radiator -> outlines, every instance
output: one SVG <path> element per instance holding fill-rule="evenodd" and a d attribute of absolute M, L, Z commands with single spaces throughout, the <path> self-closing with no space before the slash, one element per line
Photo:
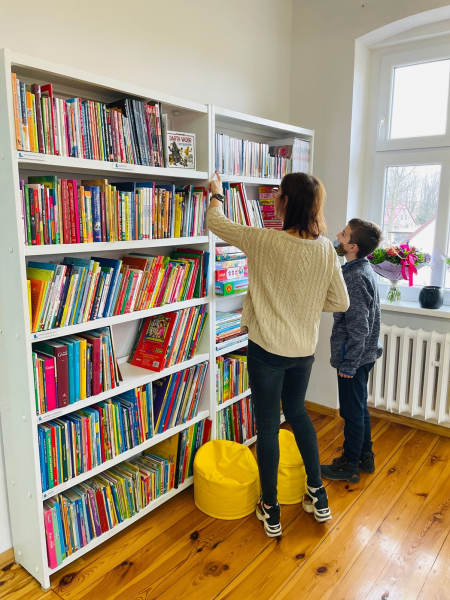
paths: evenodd
<path fill-rule="evenodd" d="M 368 387 L 368 402 L 369 406 L 421 420 L 450 427 L 450 389 L 449 384 L 450 350 L 450 333 L 444 334 L 439 333 L 387 325 L 382 324 L 380 337 L 384 350 L 383 356 L 377 361 L 370 375 Z"/>

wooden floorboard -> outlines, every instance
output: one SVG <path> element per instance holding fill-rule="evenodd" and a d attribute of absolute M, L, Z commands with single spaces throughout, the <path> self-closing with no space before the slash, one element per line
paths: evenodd
<path fill-rule="evenodd" d="M 282 507 L 283 537 L 276 540 L 268 538 L 254 515 L 235 521 L 221 521 L 206 516 L 195 507 L 192 488 L 183 492 L 147 516 L 52 577 L 52 589 L 45 592 L 31 576 L 19 566 L 5 559 L 0 565 L 0 600 L 310 600 L 450 600 L 450 439 L 400 423 L 390 422 L 377 414 L 372 419 L 376 472 L 372 475 L 362 474 L 359 484 L 343 482 L 326 482 L 333 519 L 322 526 L 302 510 L 301 504 Z M 328 463 L 343 451 L 343 421 L 338 417 L 309 410 L 318 438 L 321 461 Z"/>

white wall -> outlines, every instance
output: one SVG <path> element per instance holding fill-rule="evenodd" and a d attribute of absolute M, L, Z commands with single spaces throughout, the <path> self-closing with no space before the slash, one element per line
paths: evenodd
<path fill-rule="evenodd" d="M 367 81 L 357 75 L 366 68 L 368 63 L 368 51 L 361 47 L 355 58 L 355 46 L 358 38 L 394 22 L 422 12 L 447 6 L 447 0 L 293 0 L 293 11 L 290 122 L 294 124 L 304 123 L 315 130 L 314 173 L 323 181 L 328 193 L 326 213 L 330 238 L 334 239 L 336 232 L 341 230 L 347 221 L 347 207 L 351 212 L 358 204 L 358 194 L 363 185 L 362 178 L 363 167 L 361 155 L 365 140 L 364 111 L 355 111 L 352 134 L 352 107 L 354 90 L 361 97 L 367 96 Z M 333 408 L 338 407 L 336 377 L 329 364 L 329 339 L 331 331 L 332 319 L 329 315 L 323 315 L 316 358 L 308 393 L 308 399 Z M 392 26 L 385 34 L 379 32 L 378 38 L 396 35 L 403 28 L 416 27 L 426 22 L 440 18 L 440 14 L 428 14 L 417 15 L 414 24 L 402 23 Z M 352 165 L 352 184 L 349 190 L 349 174 Z M 354 87 L 355 59 L 357 70 Z M 350 151 L 351 137 L 353 143 L 351 156 Z"/>
<path fill-rule="evenodd" d="M 202 103 L 208 103 L 284 122 L 288 121 L 291 44 L 292 0 L 273 1 L 269 0 L 173 0 L 166 2 L 159 0 L 97 1 L 79 0 L 69 16 L 60 0 L 47 0 L 46 4 L 24 0 L 20 2 L 2 2 L 0 9 L 0 47 L 49 60 Z M 0 432 L 0 554 L 12 546 L 7 509 L 2 446 Z"/>

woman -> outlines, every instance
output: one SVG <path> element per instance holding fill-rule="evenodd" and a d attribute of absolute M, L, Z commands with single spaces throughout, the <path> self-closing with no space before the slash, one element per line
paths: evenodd
<path fill-rule="evenodd" d="M 288 174 L 283 179 L 275 197 L 276 216 L 283 220 L 283 230 L 255 228 L 235 224 L 224 216 L 222 208 L 223 197 L 221 177 L 216 172 L 216 180 L 210 181 L 209 188 L 212 195 L 207 217 L 208 228 L 226 242 L 239 248 L 248 256 L 249 289 L 244 302 L 241 327 L 248 330 L 248 367 L 257 431 L 257 456 L 262 492 L 256 511 L 269 537 L 281 536 L 280 507 L 277 501 L 277 475 L 279 455 L 280 398 L 285 417 L 291 427 L 304 462 L 307 476 L 307 492 L 302 503 L 304 510 L 315 515 L 317 521 L 322 522 L 331 518 L 326 491 L 322 484 L 317 437 L 314 428 L 305 408 L 305 397 L 314 357 L 322 311 L 331 312 L 344 312 L 348 309 L 349 301 L 338 258 L 331 242 L 323 236 L 326 227 L 323 211 L 326 191 L 318 178 L 302 173 Z"/>

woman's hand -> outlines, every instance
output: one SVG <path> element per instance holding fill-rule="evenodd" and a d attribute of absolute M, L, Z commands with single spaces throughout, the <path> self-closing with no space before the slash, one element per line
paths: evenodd
<path fill-rule="evenodd" d="M 215 179 L 211 180 L 208 185 L 209 192 L 213 195 L 217 193 L 218 194 L 223 195 L 222 181 L 220 176 L 218 172 L 216 170 L 215 175 Z"/>

